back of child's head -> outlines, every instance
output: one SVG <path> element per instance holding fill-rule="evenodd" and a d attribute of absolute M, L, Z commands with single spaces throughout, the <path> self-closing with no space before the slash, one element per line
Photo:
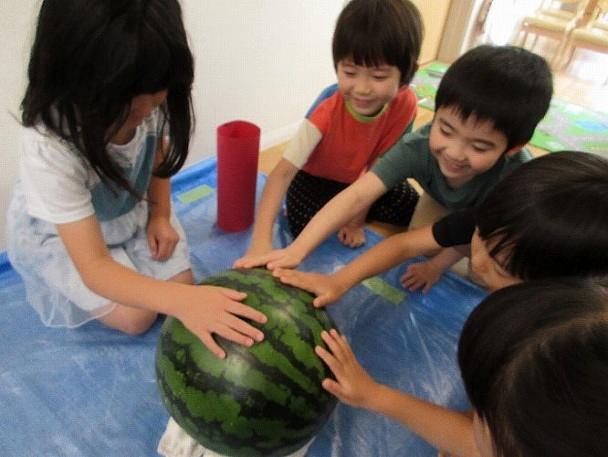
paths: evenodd
<path fill-rule="evenodd" d="M 165 159 L 157 171 L 158 176 L 168 176 L 178 170 L 186 158 L 192 126 L 191 89 L 193 78 L 193 60 L 183 25 L 181 9 L 177 0 L 44 0 L 41 6 L 28 69 L 29 83 L 22 104 L 22 121 L 25 126 L 35 126 L 40 123 L 59 136 L 73 143 L 102 178 L 124 185 L 119 170 L 106 153 L 106 145 L 128 117 L 131 100 L 138 95 L 168 90 L 166 102 L 161 107 L 170 123 L 170 147 Z"/>
<path fill-rule="evenodd" d="M 486 244 L 489 253 L 507 272 L 524 281 L 561 276 L 599 276 L 608 274 L 608 159 L 588 153 L 573 151 L 563 151 L 549 154 L 525 163 L 509 174 L 492 189 L 477 210 L 476 222 L 480 237 Z"/>
<path fill-rule="evenodd" d="M 332 45 L 334 65 L 337 69 L 338 62 L 344 59 L 352 59 L 355 64 L 371 67 L 385 64 L 397 67 L 401 74 L 401 84 L 408 84 L 412 79 L 417 68 L 417 62 L 420 52 L 423 33 L 423 23 L 419 12 L 415 5 L 409 0 L 351 0 L 344 8 L 338 18 L 334 32 Z"/>
<path fill-rule="evenodd" d="M 531 138 L 536 127 L 548 110 L 553 91 L 551 71 L 545 59 L 520 47 L 482 45 L 468 51 L 459 58 L 448 68 L 439 85 L 435 99 L 436 109 L 443 107 L 455 109 L 465 119 L 472 115 L 478 120 L 492 122 L 495 129 L 503 133 L 507 139 L 507 149 L 527 143 Z"/>
<path fill-rule="evenodd" d="M 563 280 L 548 280 L 517 284 L 497 291 L 486 298 L 470 315 L 461 334 L 458 351 L 459 363 L 466 391 L 476 413 L 488 427 L 497 457 L 604 457 L 608 448 L 608 399 L 606 383 L 608 376 L 608 281 L 568 278 Z"/>

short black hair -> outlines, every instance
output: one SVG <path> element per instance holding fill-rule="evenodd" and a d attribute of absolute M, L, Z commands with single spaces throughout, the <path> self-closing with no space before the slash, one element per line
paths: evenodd
<path fill-rule="evenodd" d="M 128 117 L 131 101 L 135 95 L 151 93 L 166 89 L 168 93 L 166 101 L 161 107 L 169 124 L 170 145 L 163 161 L 155 171 L 156 176 L 167 177 L 177 172 L 186 159 L 193 122 L 191 98 L 194 64 L 183 25 L 181 8 L 177 0 L 43 0 L 39 14 L 35 38 L 31 52 L 28 70 L 28 86 L 22 102 L 22 122 L 24 126 L 33 127 L 41 123 L 58 136 L 74 144 L 101 178 L 131 190 L 114 161 L 108 155 L 106 149 L 110 140 Z"/>
<path fill-rule="evenodd" d="M 574 151 L 562 151 L 548 154 L 525 163 L 510 173 L 494 187 L 476 210 L 476 220 L 479 236 L 489 247 L 489 255 L 499 260 L 505 270 L 524 281 L 561 276 L 591 276 L 608 274 L 608 159 L 589 153 Z"/>
<path fill-rule="evenodd" d="M 606 279 L 567 279 L 533 281 L 503 288 L 489 295 L 471 314 L 465 324 L 459 340 L 458 359 L 466 391 L 476 413 L 487 425 L 491 433 L 496 455 L 500 457 L 604 457 L 608 448 L 608 401 L 606 382 L 608 378 L 608 299 Z"/>
<path fill-rule="evenodd" d="M 436 110 L 442 107 L 455 109 L 465 119 L 472 115 L 478 119 L 492 122 L 495 129 L 503 133 L 507 139 L 507 150 L 526 143 L 531 139 L 537 125 L 545 115 L 549 107 L 553 91 L 553 86 L 551 70 L 545 59 L 538 55 L 519 47 L 482 45 L 470 50 L 457 59 L 447 70 L 440 82 L 435 99 Z"/>
<path fill-rule="evenodd" d="M 409 84 L 418 67 L 417 62 L 420 52 L 423 34 L 423 23 L 419 12 L 415 5 L 409 0 L 351 0 L 344 8 L 338 18 L 334 33 L 332 46 L 334 67 L 337 69 L 338 62 L 346 58 L 352 58 L 355 65 L 376 66 L 383 64 L 395 66 L 401 71 L 401 85 Z"/>

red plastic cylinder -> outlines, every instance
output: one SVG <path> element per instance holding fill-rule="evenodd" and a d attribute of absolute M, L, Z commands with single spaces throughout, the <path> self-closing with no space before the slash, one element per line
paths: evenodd
<path fill-rule="evenodd" d="M 217 130 L 217 224 L 223 231 L 232 232 L 245 230 L 251 225 L 254 219 L 256 188 L 258 164 L 260 135 L 260 128 L 254 124 L 247 121 L 237 120 L 220 125 Z"/>

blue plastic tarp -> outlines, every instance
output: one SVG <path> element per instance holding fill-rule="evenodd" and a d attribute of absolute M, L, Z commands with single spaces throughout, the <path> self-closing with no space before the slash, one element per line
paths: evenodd
<path fill-rule="evenodd" d="M 23 284 L 2 255 L 0 259 L 0 340 L 5 348 L 0 359 L 0 407 L 3 419 L 0 423 L 0 454 L 5 457 L 43 456 L 94 457 L 156 456 L 156 446 L 168 419 L 155 385 L 154 356 L 161 320 L 144 336 L 130 337 L 92 322 L 77 329 L 45 328 L 26 301 Z M 452 273 L 446 274 L 428 294 L 410 293 L 401 288 L 398 279 L 405 269 L 401 266 L 356 287 L 328 310 L 340 330 L 348 336 L 361 363 L 377 380 L 440 404 L 460 409 L 468 408 L 456 362 L 456 349 L 459 332 L 467 316 L 484 295 L 483 291 Z M 173 179 L 173 198 L 176 211 L 188 236 L 196 279 L 227 269 L 244 253 L 251 234 L 250 230 L 231 234 L 223 232 L 216 227 L 216 177 L 215 160 L 207 160 L 185 170 Z M 396 422 L 373 413 L 340 404 L 309 450 L 307 456 L 382 457 L 434 457 L 437 451 Z M 342 246 L 334 236 L 321 245 L 301 266 L 302 270 L 331 272 L 380 241 L 382 237 L 368 231 L 366 247 L 355 250 Z M 286 246 L 291 240 L 282 217 L 275 229 L 276 246 Z M 264 183 L 264 176 L 258 178 L 258 198 Z"/>

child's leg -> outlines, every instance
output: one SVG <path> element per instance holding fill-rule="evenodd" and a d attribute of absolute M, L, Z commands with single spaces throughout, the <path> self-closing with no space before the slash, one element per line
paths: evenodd
<path fill-rule="evenodd" d="M 287 218 L 290 230 L 293 236 L 296 238 L 316 213 L 337 194 L 346 188 L 348 184 L 335 181 L 315 176 L 300 170 L 293 179 L 288 189 L 286 198 Z M 338 231 L 338 237 L 343 244 L 352 247 L 357 247 L 365 243 L 364 226 L 368 210 L 367 208 L 359 213 L 356 217 Z"/>
<path fill-rule="evenodd" d="M 153 325 L 157 318 L 157 313 L 151 311 L 118 304 L 109 303 L 108 306 L 114 306 L 113 310 L 107 314 L 98 318 L 98 321 L 106 326 L 127 334 L 133 336 L 143 334 Z"/>
<path fill-rule="evenodd" d="M 130 335 L 139 335 L 145 333 L 155 322 L 158 316 L 156 312 L 127 306 L 119 304 L 113 304 L 111 303 L 107 306 L 114 307 L 112 311 L 98 318 L 98 321 L 109 327 Z M 187 270 L 169 279 L 171 281 L 187 284 L 193 284 L 193 278 L 191 270 Z"/>
<path fill-rule="evenodd" d="M 430 197 L 427 192 L 423 192 L 420 197 L 412 215 L 409 225 L 410 230 L 432 224 L 436 222 L 443 217 L 450 213 L 449 211 Z"/>
<path fill-rule="evenodd" d="M 388 191 L 371 206 L 367 219 L 399 226 L 407 227 L 409 224 L 415 209 L 419 201 L 419 197 L 418 193 L 408 181 L 404 180 L 403 182 Z"/>
<path fill-rule="evenodd" d="M 449 210 L 448 210 L 433 199 L 425 192 L 423 192 L 420 197 L 418 204 L 415 209 L 409 228 L 410 230 L 434 223 L 448 214 L 449 214 Z M 463 277 L 471 279 L 470 275 L 469 258 L 463 258 L 449 269 Z M 467 251 L 466 255 L 468 256 L 468 247 Z"/>
<path fill-rule="evenodd" d="M 324 205 L 347 186 L 346 184 L 314 176 L 301 170 L 295 176 L 287 190 L 286 200 L 287 218 L 290 231 L 296 238 L 312 218 Z"/>
<path fill-rule="evenodd" d="M 343 244 L 353 247 L 357 247 L 361 245 L 365 242 L 365 237 L 364 226 L 366 221 L 376 221 L 404 227 L 408 225 L 413 213 L 419 198 L 417 191 L 405 179 L 402 183 L 389 190 L 368 208 L 363 210 L 346 226 L 340 229 L 339 237 Z"/>

